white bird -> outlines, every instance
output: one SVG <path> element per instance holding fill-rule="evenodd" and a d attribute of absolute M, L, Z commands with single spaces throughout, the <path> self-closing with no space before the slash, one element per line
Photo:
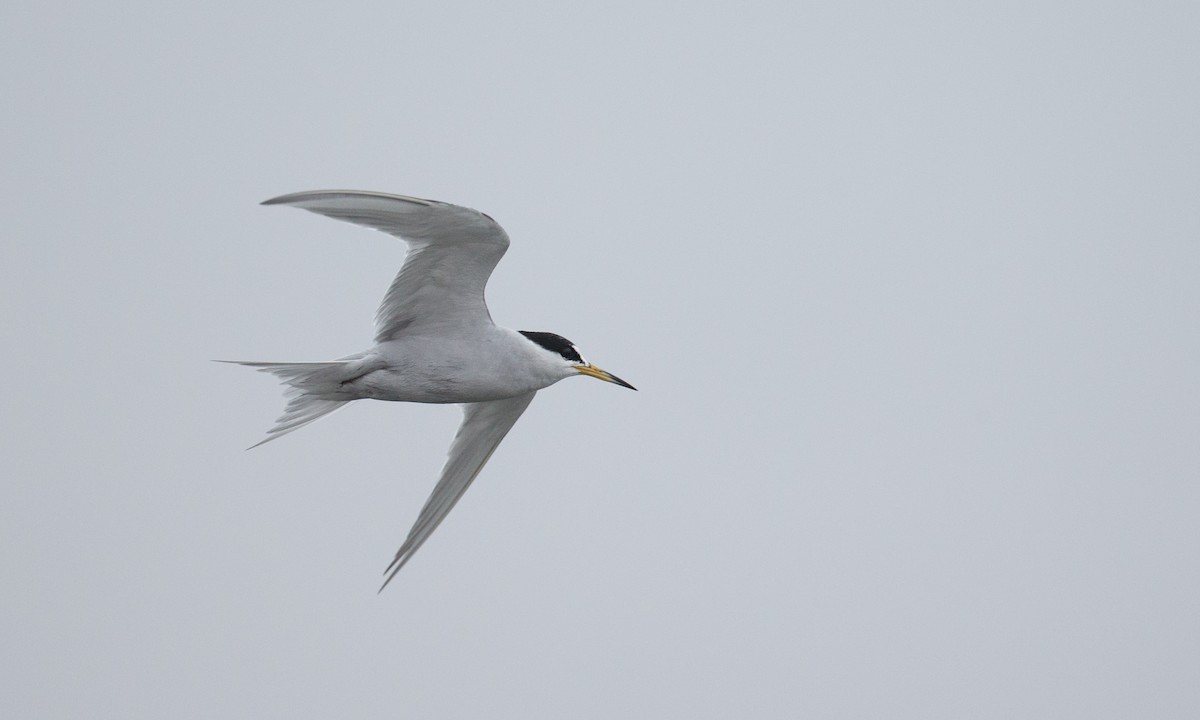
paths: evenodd
<path fill-rule="evenodd" d="M 585 375 L 636 390 L 630 384 L 586 361 L 572 342 L 554 333 L 515 331 L 494 324 L 484 301 L 485 283 L 510 244 L 507 234 L 492 218 L 473 209 L 430 200 L 372 192 L 335 190 L 294 193 L 264 201 L 262 205 L 287 205 L 380 230 L 407 242 L 406 259 L 375 314 L 375 345 L 369 349 L 331 362 L 235 362 L 277 375 L 286 386 L 287 408 L 259 445 L 294 431 L 358 399 L 462 404 L 464 418 L 451 445 L 439 480 L 390 565 L 381 592 L 450 512 L 539 390 L 570 376 Z"/>

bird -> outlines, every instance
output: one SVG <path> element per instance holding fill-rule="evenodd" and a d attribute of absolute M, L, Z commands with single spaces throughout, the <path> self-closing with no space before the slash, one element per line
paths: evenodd
<path fill-rule="evenodd" d="M 636 390 L 631 384 L 587 361 L 573 342 L 553 332 L 516 331 L 494 324 L 485 301 L 485 284 L 510 244 L 507 233 L 490 215 L 462 206 L 408 196 L 356 190 L 322 190 L 293 193 L 266 200 L 260 204 L 289 206 L 381 231 L 403 240 L 408 248 L 402 265 L 386 293 L 374 317 L 374 345 L 368 349 L 336 360 L 317 362 L 222 361 L 247 366 L 278 377 L 285 388 L 286 407 L 265 438 L 251 448 L 289 434 L 359 399 L 460 405 L 464 414 L 436 485 L 385 572 L 381 593 L 452 510 L 538 392 L 568 377 L 586 376 Z"/>

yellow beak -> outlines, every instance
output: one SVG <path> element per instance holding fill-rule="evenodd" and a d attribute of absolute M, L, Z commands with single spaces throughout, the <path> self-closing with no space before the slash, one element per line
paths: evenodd
<path fill-rule="evenodd" d="M 590 364 L 576 366 L 575 369 L 581 374 L 625 387 L 636 391 L 635 387 L 612 374 Z"/>

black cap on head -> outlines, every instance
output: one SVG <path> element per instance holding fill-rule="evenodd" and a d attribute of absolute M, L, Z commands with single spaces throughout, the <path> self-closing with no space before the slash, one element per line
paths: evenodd
<path fill-rule="evenodd" d="M 583 359 L 571 341 L 559 335 L 547 332 L 519 331 L 523 336 L 542 347 L 561 356 L 566 360 L 577 363 L 584 363 Z"/>

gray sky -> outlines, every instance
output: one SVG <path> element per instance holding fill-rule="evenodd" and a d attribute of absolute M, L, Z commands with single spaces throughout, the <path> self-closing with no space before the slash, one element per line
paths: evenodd
<path fill-rule="evenodd" d="M 15 3 L 0 28 L 3 376 L 0 506 L 0 717 L 241 718 L 1193 718 L 1200 714 L 1200 327 L 1200 52 L 1196 3 L 1075 3 L 559 4 Z M 488 290 L 493 317 L 512 328 L 560 332 L 641 393 L 579 379 L 543 391 L 455 511 L 382 596 L 379 577 L 432 486 L 459 417 L 455 408 L 365 402 L 250 453 L 283 405 L 272 379 L 209 359 L 314 360 L 349 354 L 370 344 L 372 313 L 402 258 L 401 244 L 381 234 L 257 202 L 280 193 L 331 186 L 390 191 L 462 203 L 494 215 L 514 239 Z"/>

